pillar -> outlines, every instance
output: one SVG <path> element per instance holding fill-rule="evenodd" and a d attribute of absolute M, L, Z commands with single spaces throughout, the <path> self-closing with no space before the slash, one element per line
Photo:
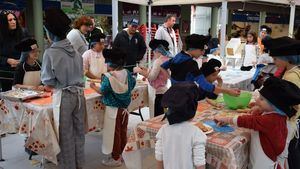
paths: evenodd
<path fill-rule="evenodd" d="M 147 22 L 147 7 L 146 6 L 140 5 L 139 8 L 139 23 L 140 25 L 148 23 Z"/>
<path fill-rule="evenodd" d="M 213 38 L 216 38 L 218 34 L 218 10 L 220 10 L 216 7 L 214 7 L 212 8 L 211 23 L 211 34 Z"/>

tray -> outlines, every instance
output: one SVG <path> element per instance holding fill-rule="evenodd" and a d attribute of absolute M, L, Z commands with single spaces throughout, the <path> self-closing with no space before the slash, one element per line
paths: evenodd
<path fill-rule="evenodd" d="M 43 94 L 45 93 L 43 91 L 39 91 L 24 89 L 15 89 L 17 90 L 12 90 L 0 93 L 0 97 L 6 99 L 13 101 L 24 101 L 30 99 L 39 97 Z"/>

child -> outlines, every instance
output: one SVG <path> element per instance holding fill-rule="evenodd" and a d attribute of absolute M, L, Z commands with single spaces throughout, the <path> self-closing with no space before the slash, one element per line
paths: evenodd
<path fill-rule="evenodd" d="M 260 97 L 256 100 L 256 104 L 262 112 L 246 115 L 238 116 L 234 118 L 226 117 L 214 117 L 217 122 L 234 124 L 239 127 L 243 127 L 253 129 L 251 133 L 250 154 L 250 160 L 249 169 L 280 169 L 286 168 L 285 165 L 287 163 L 288 133 L 287 117 L 291 117 L 295 115 L 297 111 L 291 107 L 300 103 L 300 89 L 294 84 L 290 82 L 276 78 L 270 77 L 265 82 L 263 88 L 259 91 Z"/>
<path fill-rule="evenodd" d="M 164 63 L 160 66 L 166 70 L 170 69 L 171 73 L 171 81 L 172 85 L 179 82 L 189 81 L 191 82 L 196 81 L 202 89 L 208 92 L 214 93 L 217 94 L 221 93 L 225 93 L 236 96 L 239 95 L 239 90 L 235 90 L 222 88 L 218 86 L 214 86 L 214 85 L 206 81 L 205 77 L 204 77 L 199 68 L 197 62 L 192 58 L 198 58 L 205 53 L 204 47 L 207 42 L 207 38 L 206 37 L 202 35 L 193 34 L 187 37 L 186 38 L 186 51 L 183 51 L 175 56 L 175 57 Z"/>
<path fill-rule="evenodd" d="M 14 84 L 16 88 L 22 88 L 40 90 L 44 90 L 43 84 L 42 86 L 41 83 L 41 65 L 39 61 L 38 60 L 39 52 L 40 52 L 37 45 L 37 41 L 34 39 L 29 38 L 22 41 L 18 44 L 17 44 L 15 48 L 22 53 L 21 54 L 20 62 L 17 67 L 15 72 L 14 79 Z"/>
<path fill-rule="evenodd" d="M 182 82 L 174 85 L 165 93 L 162 100 L 162 104 L 164 107 L 168 107 L 168 112 L 166 113 L 166 117 L 168 121 L 168 124 L 163 125 L 158 132 L 156 136 L 157 141 L 155 145 L 155 155 L 158 165 L 158 169 L 191 169 L 195 167 L 198 169 L 204 169 L 206 161 L 205 158 L 205 146 L 207 137 L 200 129 L 189 122 L 195 115 L 199 98 L 200 97 L 199 90 L 198 86 L 193 82 Z"/>
<path fill-rule="evenodd" d="M 109 72 L 104 74 L 102 80 L 100 89 L 93 83 L 90 84 L 90 87 L 102 95 L 102 102 L 106 105 L 104 121 L 103 137 L 102 152 L 105 154 L 110 154 L 112 155 L 102 161 L 102 164 L 108 166 L 113 167 L 122 166 L 121 155 L 125 146 L 127 142 L 127 135 L 128 115 L 127 108 L 131 101 L 131 93 L 136 83 L 135 79 L 131 75 L 129 71 L 123 68 L 125 61 L 126 54 L 118 48 L 114 48 L 112 49 L 104 49 L 103 54 L 107 63 L 107 68 Z"/>
<path fill-rule="evenodd" d="M 259 50 L 258 46 L 257 45 L 257 37 L 255 32 L 250 31 L 247 35 L 247 42 L 245 46 L 242 54 L 243 60 L 243 64 L 241 68 L 242 71 L 247 71 L 251 70 L 254 65 L 256 64 L 256 60 L 258 56 Z"/>
<path fill-rule="evenodd" d="M 154 106 L 154 116 L 158 116 L 164 113 L 164 109 L 161 105 L 161 100 L 163 96 L 163 95 L 167 90 L 167 81 L 169 76 L 168 72 L 162 70 L 161 65 L 168 60 L 171 55 L 168 48 L 169 44 L 167 41 L 154 39 L 150 41 L 149 46 L 152 50 L 154 54 L 154 59 L 153 66 L 149 71 L 147 68 L 137 67 L 134 68 L 134 73 L 139 73 L 145 77 L 149 79 L 148 80 L 150 84 L 156 91 L 155 101 Z"/>
<path fill-rule="evenodd" d="M 101 79 L 103 73 L 107 72 L 104 58 L 102 52 L 105 47 L 104 48 L 105 35 L 101 33 L 97 34 L 94 34 L 91 38 L 91 49 L 83 53 L 83 65 L 85 70 L 85 74 L 88 78 L 95 79 Z"/>

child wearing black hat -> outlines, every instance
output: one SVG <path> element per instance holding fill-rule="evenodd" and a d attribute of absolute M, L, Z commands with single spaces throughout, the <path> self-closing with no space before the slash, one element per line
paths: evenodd
<path fill-rule="evenodd" d="M 205 156 L 205 146 L 207 137 L 200 129 L 188 122 L 194 118 L 200 96 L 198 86 L 193 82 L 181 82 L 173 85 L 164 95 L 162 101 L 162 106 L 168 108 L 168 112 L 166 112 L 166 116 L 168 123 L 162 126 L 156 135 L 155 154 L 159 169 L 191 169 L 195 167 L 198 169 L 204 169 L 206 161 Z"/>
<path fill-rule="evenodd" d="M 21 88 L 39 90 L 44 90 L 44 87 L 41 82 L 41 75 L 40 77 L 41 71 L 41 64 L 38 60 L 39 52 L 40 52 L 38 48 L 37 41 L 34 39 L 29 38 L 22 41 L 14 47 L 21 52 L 21 55 L 20 62 L 17 67 L 15 72 L 13 85 L 14 84 L 16 88 Z"/>
<path fill-rule="evenodd" d="M 135 86 L 136 82 L 129 71 L 123 68 L 125 64 L 125 60 L 126 56 L 125 52 L 118 48 L 114 48 L 112 49 L 104 49 L 103 54 L 107 63 L 107 68 L 108 72 L 104 74 L 103 79 L 102 77 L 101 87 L 96 87 L 94 83 L 90 83 L 90 87 L 102 95 L 102 103 L 106 106 L 105 111 L 104 123 L 103 132 L 103 137 L 102 152 L 105 154 L 112 154 L 106 158 L 102 162 L 102 164 L 108 166 L 113 167 L 122 166 L 121 155 L 127 142 L 127 135 L 128 115 L 127 108 L 131 101 L 131 92 Z"/>
<path fill-rule="evenodd" d="M 164 63 L 160 66 L 166 70 L 170 69 L 171 73 L 171 81 L 172 85 L 176 83 L 187 81 L 191 82 L 196 81 L 202 89 L 208 92 L 217 94 L 222 93 L 227 93 L 231 95 L 235 95 L 235 96 L 239 95 L 239 91 L 238 90 L 234 90 L 222 88 L 218 86 L 213 85 L 212 82 L 208 82 L 203 74 L 199 68 L 197 62 L 192 58 L 197 58 L 204 54 L 205 51 L 204 48 L 207 42 L 207 37 L 200 35 L 196 34 L 192 34 L 186 38 L 186 51 L 183 51 L 175 56 L 175 57 Z M 209 68 L 213 71 L 215 67 L 219 67 L 217 65 Z"/>
<path fill-rule="evenodd" d="M 295 84 L 300 88 L 300 41 L 293 39 L 289 37 L 282 37 L 274 39 L 265 42 L 265 46 L 270 49 L 270 54 L 274 59 L 275 64 L 279 69 L 283 69 L 284 71 L 282 79 L 289 81 Z M 296 169 L 300 168 L 300 161 L 299 163 L 300 155 L 300 141 L 298 142 L 296 137 L 298 136 L 295 134 L 296 124 L 299 128 L 300 122 L 299 118 L 300 114 L 299 105 L 298 106 L 298 113 L 289 120 L 294 129 L 295 130 L 290 130 L 290 136 L 289 140 L 291 140 L 289 147 L 289 169 Z M 298 124 L 295 123 L 298 121 Z"/>
<path fill-rule="evenodd" d="M 260 97 L 256 100 L 256 104 L 262 112 L 253 114 L 238 116 L 233 118 L 227 117 L 214 117 L 217 122 L 234 124 L 240 127 L 248 128 L 253 130 L 251 134 L 250 155 L 250 161 L 249 168 L 252 169 L 276 168 L 275 169 L 285 168 L 287 158 L 288 138 L 289 126 L 286 119 L 295 115 L 297 111 L 292 107 L 300 103 L 300 89 L 294 84 L 290 82 L 276 78 L 270 77 L 265 82 L 263 87 L 260 91 Z"/>
<path fill-rule="evenodd" d="M 169 76 L 168 72 L 163 70 L 161 66 L 164 62 L 168 61 L 171 55 L 168 48 L 169 44 L 167 41 L 154 39 L 150 41 L 149 46 L 153 52 L 154 56 L 153 67 L 149 71 L 147 68 L 141 67 L 135 67 L 134 69 L 134 73 L 138 73 L 142 75 L 147 78 L 150 84 L 155 90 L 156 93 L 154 107 L 154 116 L 156 116 L 160 115 L 164 113 L 164 109 L 161 105 L 161 100 L 163 96 L 163 94 L 167 91 L 168 87 L 167 88 L 167 83 Z"/>
<path fill-rule="evenodd" d="M 83 56 L 83 64 L 85 72 L 85 74 L 88 78 L 95 79 L 101 79 L 102 75 L 103 74 L 107 72 L 107 69 L 105 64 L 105 60 L 103 56 L 102 52 L 105 47 L 104 45 L 105 39 L 105 35 L 101 33 L 97 34 L 92 34 L 94 35 L 90 37 L 91 45 L 91 49 L 90 49 L 83 53 L 82 58 Z"/>

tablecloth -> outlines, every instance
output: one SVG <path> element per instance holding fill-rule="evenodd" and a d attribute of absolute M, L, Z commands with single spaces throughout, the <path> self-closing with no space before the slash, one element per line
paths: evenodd
<path fill-rule="evenodd" d="M 28 139 L 25 146 L 54 163 L 57 163 L 56 155 L 60 152 L 60 150 L 57 137 L 54 131 L 54 123 L 53 116 L 52 101 L 51 97 L 46 98 L 36 99 L 26 103 L 24 102 L 15 102 L 4 99 L 0 100 L 0 129 L 1 133 L 14 132 L 19 132 L 20 134 L 24 134 L 28 136 Z M 95 92 L 91 89 L 85 89 L 85 93 L 87 112 L 87 131 L 93 131 L 99 128 L 103 128 L 104 112 L 105 106 L 100 102 L 101 96 Z M 138 82 L 137 85 L 132 92 L 132 99 L 131 103 L 128 108 L 129 111 L 133 111 L 148 105 L 148 84 L 143 82 Z"/>
<path fill-rule="evenodd" d="M 229 133 L 219 133 L 215 132 L 208 134 L 208 138 L 206 146 L 206 159 L 207 163 L 214 167 L 218 169 L 239 169 L 246 168 L 248 161 L 248 154 L 250 135 L 250 131 L 246 129 L 236 128 L 236 126 L 234 131 Z M 154 155 L 153 149 L 155 146 L 155 137 L 158 131 L 161 127 L 167 121 L 161 121 L 163 116 L 159 116 L 140 123 L 139 123 L 134 130 L 130 131 L 128 137 L 128 141 L 123 153 L 123 157 L 125 161 L 127 169 L 142 169 L 143 164 L 145 160 L 142 159 L 148 156 L 144 154 L 146 153 Z M 204 121 L 209 119 L 215 115 L 220 113 L 225 116 L 233 116 L 236 114 L 229 110 L 217 110 L 205 102 L 199 102 L 198 109 L 196 115 L 192 122 Z"/>
<path fill-rule="evenodd" d="M 252 87 L 251 82 L 253 75 L 254 77 L 255 70 L 254 68 L 249 71 L 241 71 L 240 69 L 234 68 L 229 68 L 225 71 L 221 71 L 220 74 L 223 80 L 223 86 L 229 88 L 238 88 L 242 90 L 252 91 Z"/>

